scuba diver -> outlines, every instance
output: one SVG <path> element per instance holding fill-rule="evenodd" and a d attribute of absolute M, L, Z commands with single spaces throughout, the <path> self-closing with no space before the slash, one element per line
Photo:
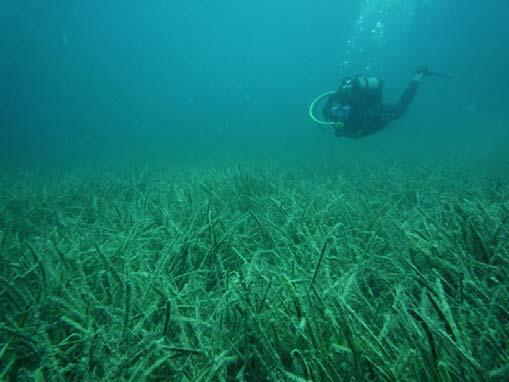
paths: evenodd
<path fill-rule="evenodd" d="M 380 78 L 375 76 L 359 75 L 343 78 L 338 90 L 334 92 L 329 92 L 317 98 L 310 108 L 310 114 L 313 120 L 322 125 L 333 125 L 336 137 L 360 138 L 377 132 L 385 128 L 388 124 L 404 115 L 417 93 L 422 78 L 433 75 L 444 78 L 452 78 L 448 75 L 432 72 L 421 66 L 414 71 L 413 79 L 401 96 L 397 104 L 383 104 L 383 82 Z M 328 98 L 322 110 L 322 114 L 325 121 L 318 120 L 313 114 L 315 103 L 324 97 Z"/>

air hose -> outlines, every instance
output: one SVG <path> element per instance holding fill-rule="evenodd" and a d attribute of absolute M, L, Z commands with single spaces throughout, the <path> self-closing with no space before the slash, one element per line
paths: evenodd
<path fill-rule="evenodd" d="M 330 95 L 335 93 L 335 91 L 329 91 L 327 92 L 322 94 L 316 98 L 314 100 L 311 104 L 309 108 L 309 115 L 311 119 L 321 127 L 327 126 L 337 128 L 342 128 L 343 124 L 340 122 L 330 121 L 326 121 L 322 120 L 315 116 L 316 106 L 319 102 Z"/>

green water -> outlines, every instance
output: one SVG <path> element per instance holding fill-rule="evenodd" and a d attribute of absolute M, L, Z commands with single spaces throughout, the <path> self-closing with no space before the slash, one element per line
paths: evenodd
<path fill-rule="evenodd" d="M 476 2 L 427 0 L 297 1 L 280 0 L 106 1 L 55 0 L 51 2 L 6 0 L 0 1 L 0 320 L 0 381 L 504 381 L 509 380 L 509 164 L 507 18 L 509 2 L 502 0 Z M 425 77 L 406 115 L 375 135 L 356 140 L 340 139 L 316 127 L 307 114 L 313 98 L 337 87 L 343 77 L 363 73 L 384 78 L 384 102 L 396 102 L 419 64 L 454 78 Z"/>

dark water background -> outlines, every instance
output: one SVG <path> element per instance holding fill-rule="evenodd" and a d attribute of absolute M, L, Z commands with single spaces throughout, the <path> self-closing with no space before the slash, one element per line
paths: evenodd
<path fill-rule="evenodd" d="M 31 167 L 136 163 L 195 163 L 207 161 L 238 160 L 272 161 L 293 160 L 305 162 L 370 158 L 384 158 L 397 161 L 413 158 L 482 161 L 507 163 L 509 136 L 509 1 L 505 0 L 432 0 L 380 1 L 198 0 L 192 1 L 4 0 L 0 2 L 0 158 L 2 167 Z M 454 81 L 426 78 L 413 105 L 405 117 L 378 135 L 356 141 L 337 139 L 317 128 L 307 117 L 307 107 L 314 97 L 336 87 L 342 76 L 360 73 L 377 74 L 385 78 L 385 99 L 395 101 L 412 76 L 412 71 L 419 63 L 453 75 Z"/>

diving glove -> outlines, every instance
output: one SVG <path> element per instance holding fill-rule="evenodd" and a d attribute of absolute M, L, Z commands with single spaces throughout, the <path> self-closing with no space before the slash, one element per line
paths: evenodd
<path fill-rule="evenodd" d="M 415 81 L 419 81 L 423 78 L 432 74 L 426 67 L 422 66 L 418 66 L 414 72 L 414 77 L 413 77 Z"/>
<path fill-rule="evenodd" d="M 423 77 L 428 76 L 432 74 L 429 70 L 429 69 L 423 66 L 419 66 L 414 70 L 414 74 L 417 75 L 421 75 L 421 77 Z"/>

